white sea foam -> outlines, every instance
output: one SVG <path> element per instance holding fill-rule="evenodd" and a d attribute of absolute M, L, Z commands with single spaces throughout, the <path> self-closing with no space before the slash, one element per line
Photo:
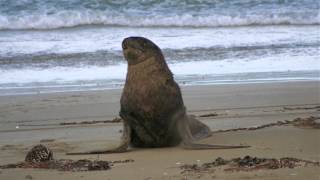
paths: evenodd
<path fill-rule="evenodd" d="M 67 68 L 59 67 L 47 69 L 34 69 L 12 70 L 8 71 L 0 70 L 0 75 L 1 77 L 0 84 L 13 83 L 18 83 L 55 82 L 65 82 L 87 80 L 91 80 L 114 79 L 124 79 L 126 71 L 126 65 L 124 64 L 113 66 L 101 67 L 93 66 L 89 67 L 75 68 L 69 67 Z"/>
<path fill-rule="evenodd" d="M 231 28 L 123 28 L 119 27 L 107 28 L 83 28 L 70 30 L 46 31 L 28 31 L 23 33 L 17 32 L 0 32 L 0 56 L 21 54 L 64 53 L 94 52 L 101 50 L 121 50 L 121 42 L 125 37 L 132 36 L 142 36 L 147 37 L 156 43 L 162 49 L 204 48 L 215 47 L 228 47 L 251 46 L 257 46 L 289 44 L 307 44 L 319 42 L 319 26 L 293 27 L 288 26 L 276 27 L 271 26 L 269 27 L 253 27 Z"/>
<path fill-rule="evenodd" d="M 213 75 L 230 74 L 241 73 L 264 72 L 275 72 L 298 71 L 315 71 L 320 70 L 320 63 L 317 56 L 311 57 L 306 60 L 305 56 L 289 57 L 278 57 L 274 56 L 274 57 L 251 60 L 248 59 L 238 60 L 208 61 L 189 62 L 170 64 L 169 65 L 173 73 L 177 76 L 200 75 Z M 5 70 L 0 70 L 0 84 L 21 83 L 32 83 L 51 82 L 62 83 L 78 81 L 77 82 L 95 80 L 110 80 L 114 79 L 121 80 L 125 80 L 126 70 L 126 64 L 113 65 L 115 66 L 100 67 L 94 66 L 78 68 L 68 67 L 60 67 L 45 69 L 34 69 L 12 70 L 7 71 Z"/>
<path fill-rule="evenodd" d="M 246 17 L 246 16 L 215 15 L 200 16 L 195 16 L 188 14 L 169 16 L 158 15 L 154 16 L 144 17 L 119 16 L 115 16 L 111 14 L 106 14 L 105 12 L 77 11 L 66 11 L 53 15 L 27 15 L 19 17 L 4 16 L 0 16 L 0 29 L 53 29 L 67 27 L 71 27 L 83 25 L 99 25 L 139 27 L 183 27 L 223 27 L 238 26 L 261 25 L 320 25 L 320 14 L 311 17 L 307 19 L 303 16 L 299 17 L 281 16 L 274 15 L 262 16 L 255 15 Z"/>
<path fill-rule="evenodd" d="M 230 74 L 242 73 L 265 72 L 275 72 L 298 71 L 307 71 L 320 70 L 320 62 L 317 56 L 315 56 L 306 60 L 305 56 L 289 57 L 279 57 L 275 56 L 273 57 L 266 57 L 261 59 L 251 60 L 247 59 L 241 60 L 207 61 L 197 62 L 191 62 L 172 64 L 171 67 L 175 75 L 190 75 L 195 74 L 199 75 Z"/>

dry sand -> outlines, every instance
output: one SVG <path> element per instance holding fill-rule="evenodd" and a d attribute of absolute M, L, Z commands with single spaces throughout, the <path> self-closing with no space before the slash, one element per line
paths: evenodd
<path fill-rule="evenodd" d="M 41 143 L 53 149 L 55 159 L 74 159 L 107 160 L 111 161 L 133 159 L 135 162 L 115 164 L 111 170 L 103 171 L 77 172 L 64 172 L 52 170 L 28 169 L 8 169 L 0 170 L 0 179 L 47 179 L 113 179 L 200 179 L 271 179 L 320 179 L 320 167 L 307 166 L 309 167 L 284 168 L 273 170 L 258 170 L 246 172 L 226 172 L 221 168 L 206 172 L 181 173 L 180 166 L 184 164 L 200 164 L 212 161 L 218 157 L 229 159 L 248 155 L 269 158 L 291 157 L 314 161 L 320 161 L 320 130 L 315 128 L 303 128 L 290 125 L 273 126 L 255 130 L 245 130 L 214 133 L 212 137 L 201 142 L 216 144 L 250 145 L 250 148 L 242 149 L 218 150 L 185 150 L 178 147 L 170 148 L 144 149 L 132 149 L 127 153 L 115 154 L 65 156 L 66 152 L 74 151 L 99 147 L 104 148 L 115 146 L 119 141 L 121 134 L 121 123 L 106 123 L 84 124 L 80 123 L 87 121 L 104 121 L 111 120 L 118 115 L 121 90 L 98 91 L 14 96 L 0 96 L 0 164 L 15 163 L 23 160 L 26 153 L 32 146 Z M 210 126 L 213 131 L 240 128 L 254 127 L 279 121 L 292 120 L 299 117 L 304 118 L 312 116 L 319 117 L 320 107 L 320 82 L 289 82 L 287 83 L 274 83 L 235 85 L 196 86 L 182 88 L 183 97 L 189 113 L 197 116 L 202 121 Z M 61 123 L 71 123 L 71 125 L 61 125 Z"/>

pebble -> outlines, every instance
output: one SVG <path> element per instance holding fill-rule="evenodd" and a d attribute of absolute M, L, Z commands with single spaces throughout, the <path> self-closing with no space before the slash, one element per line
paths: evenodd
<path fill-rule="evenodd" d="M 25 178 L 26 179 L 32 180 L 34 178 L 30 175 L 26 175 Z"/>

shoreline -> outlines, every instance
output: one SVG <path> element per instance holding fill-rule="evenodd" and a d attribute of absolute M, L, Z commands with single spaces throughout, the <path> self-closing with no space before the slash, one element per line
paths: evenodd
<path fill-rule="evenodd" d="M 53 87 L 49 86 L 39 87 L 8 87 L 0 88 L 0 97 L 7 96 L 23 96 L 47 94 L 66 93 L 73 93 L 90 92 L 94 92 L 114 90 L 120 90 L 123 88 L 125 80 L 117 80 L 119 84 L 113 86 L 116 87 L 103 87 L 99 85 L 89 88 L 83 88 L 86 86 L 80 85 L 75 85 L 56 87 L 61 90 L 53 90 Z M 176 80 L 181 88 L 187 87 L 208 86 L 212 86 L 235 85 L 258 84 L 265 84 L 284 83 L 288 83 L 311 82 L 320 82 L 320 79 L 315 77 L 313 78 L 298 78 L 289 79 L 291 78 L 283 79 L 262 79 L 264 80 L 259 79 L 255 80 L 256 79 L 238 81 L 234 80 L 227 81 L 213 82 L 215 81 L 203 83 L 199 82 L 195 82 L 188 84 L 182 79 Z M 8 91 L 12 91 L 14 90 L 25 90 L 22 92 L 8 93 Z M 75 89 L 67 90 L 68 87 L 73 87 Z M 25 91 L 30 88 L 29 92 Z"/>

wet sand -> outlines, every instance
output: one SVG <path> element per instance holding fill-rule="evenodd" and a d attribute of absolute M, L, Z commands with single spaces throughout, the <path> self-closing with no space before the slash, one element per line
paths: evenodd
<path fill-rule="evenodd" d="M 314 161 L 320 161 L 320 130 L 316 128 L 287 125 L 272 126 L 254 130 L 243 130 L 213 133 L 212 137 L 202 140 L 202 142 L 215 144 L 250 145 L 250 148 L 242 149 L 218 150 L 185 150 L 178 147 L 170 148 L 142 149 L 132 149 L 128 152 L 119 154 L 86 155 L 68 156 L 64 153 L 93 148 L 106 148 L 116 146 L 120 141 L 122 123 L 107 123 L 118 116 L 121 90 L 100 91 L 65 93 L 14 96 L 0 96 L 0 164 L 15 163 L 24 160 L 24 156 L 31 147 L 41 142 L 53 150 L 55 159 L 82 159 L 115 161 L 131 159 L 135 162 L 115 164 L 111 170 L 103 171 L 79 172 L 64 172 L 52 170 L 26 169 L 10 169 L 0 170 L 0 179 L 23 179 L 31 177 L 35 179 L 131 179 L 283 179 L 320 179 L 320 167 L 307 167 L 285 168 L 273 170 L 261 170 L 246 172 L 226 172 L 222 169 L 216 169 L 212 172 L 183 174 L 179 167 L 184 164 L 200 164 L 212 161 L 218 157 L 229 159 L 249 155 L 264 158 L 272 158 L 291 157 Z M 289 82 L 287 83 L 275 83 L 232 85 L 198 86 L 182 87 L 183 97 L 189 114 L 194 114 L 203 122 L 209 125 L 212 131 L 255 127 L 280 121 L 291 121 L 297 118 L 319 117 L 320 107 L 320 82 Z M 96 123 L 82 123 L 92 121 Z"/>

